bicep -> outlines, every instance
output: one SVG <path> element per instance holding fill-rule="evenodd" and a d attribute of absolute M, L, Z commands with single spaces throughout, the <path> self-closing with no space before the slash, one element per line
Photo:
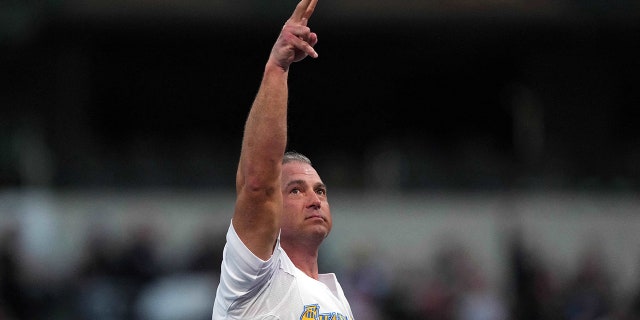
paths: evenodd
<path fill-rule="evenodd" d="M 276 191 L 252 190 L 248 190 L 245 185 L 245 188 L 238 188 L 238 194 L 232 223 L 239 237 L 245 245 L 253 254 L 265 261 L 271 257 L 278 236 L 280 225 L 280 217 L 282 209 L 282 197 L 281 193 Z"/>

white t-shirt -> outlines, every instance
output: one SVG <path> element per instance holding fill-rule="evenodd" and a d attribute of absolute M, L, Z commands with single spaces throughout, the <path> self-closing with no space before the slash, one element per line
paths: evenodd
<path fill-rule="evenodd" d="M 213 308 L 212 320 L 233 319 L 240 319 L 251 320 L 255 319 L 304 320 L 354 320 L 351 309 L 341 287 L 333 273 L 319 275 L 319 279 L 315 280 L 296 268 L 280 245 L 279 238 L 273 254 L 269 260 L 265 261 L 255 256 L 244 244 L 239 238 L 231 223 L 226 236 L 227 242 L 224 248 L 220 279 Z"/>

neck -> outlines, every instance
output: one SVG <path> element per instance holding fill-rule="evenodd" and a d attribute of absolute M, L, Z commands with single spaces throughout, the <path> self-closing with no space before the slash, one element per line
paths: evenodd
<path fill-rule="evenodd" d="M 282 248 L 283 248 L 295 266 L 308 276 L 314 279 L 318 280 L 318 250 L 317 246 L 315 249 L 302 248 L 298 246 L 281 243 Z"/>

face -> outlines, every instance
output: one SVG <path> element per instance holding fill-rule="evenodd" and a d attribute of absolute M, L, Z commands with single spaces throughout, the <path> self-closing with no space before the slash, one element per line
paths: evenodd
<path fill-rule="evenodd" d="M 329 205 L 327 199 L 326 187 L 315 170 L 311 165 L 301 162 L 294 161 L 284 164 L 282 170 L 282 186 L 284 211 L 282 219 L 281 233 L 281 237 L 284 242 L 290 239 L 297 241 L 320 241 L 327 237 L 332 227 L 332 220 Z"/>

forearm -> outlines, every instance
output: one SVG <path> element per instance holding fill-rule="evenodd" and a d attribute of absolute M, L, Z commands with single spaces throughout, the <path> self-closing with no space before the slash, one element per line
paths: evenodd
<path fill-rule="evenodd" d="M 244 177 L 251 177 L 252 181 L 244 181 L 250 185 L 260 186 L 266 182 L 279 179 L 281 162 L 287 141 L 287 101 L 288 97 L 287 72 L 268 64 L 265 68 L 263 78 L 245 125 L 241 151 L 240 168 Z"/>

